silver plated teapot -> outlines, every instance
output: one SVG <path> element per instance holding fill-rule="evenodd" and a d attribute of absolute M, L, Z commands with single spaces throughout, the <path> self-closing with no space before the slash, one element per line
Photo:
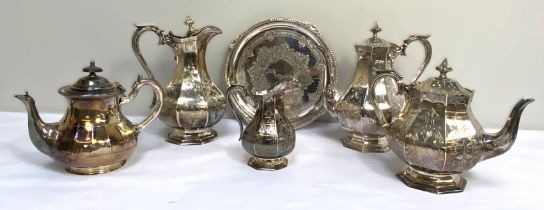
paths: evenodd
<path fill-rule="evenodd" d="M 342 142 L 345 147 L 358 151 L 365 152 L 384 152 L 389 151 L 385 134 L 385 129 L 380 126 L 377 121 L 374 109 L 370 102 L 369 89 L 370 83 L 380 74 L 385 73 L 396 72 L 393 67 L 395 59 L 400 55 L 406 55 L 405 51 L 409 44 L 415 41 L 419 42 L 423 45 L 425 52 L 425 59 L 413 81 L 417 80 L 430 61 L 432 53 L 432 49 L 430 44 L 427 39 L 430 36 L 417 35 L 413 35 L 404 41 L 402 45 L 397 45 L 384 40 L 377 36 L 381 29 L 377 24 L 371 31 L 374 36 L 355 46 L 357 53 L 357 67 L 355 74 L 349 87 L 342 97 L 333 85 L 329 90 L 328 105 L 329 113 L 337 118 L 341 124 L 343 129 L 347 131 L 348 135 L 342 138 Z M 380 107 L 388 119 L 397 114 L 404 103 L 403 97 L 394 94 L 397 86 L 392 79 L 387 78 L 378 81 L 377 86 L 379 92 L 377 93 Z"/>
<path fill-rule="evenodd" d="M 256 111 L 255 115 L 244 129 L 242 120 L 235 111 L 234 113 L 240 125 L 240 139 L 244 150 L 252 155 L 247 164 L 255 169 L 264 170 L 278 170 L 288 166 L 288 159 L 284 157 L 293 151 L 295 144 L 295 131 L 285 114 L 283 99 L 286 93 L 301 88 L 301 84 L 290 82 L 280 82 L 266 90 L 258 93 L 250 93 L 244 86 L 238 85 L 232 85 L 227 92 L 227 97 L 230 104 L 233 105 L 231 95 L 236 91 L 240 91 L 246 95 L 252 96 L 255 105 Z"/>
<path fill-rule="evenodd" d="M 123 166 L 136 149 L 138 134 L 158 116 L 162 105 L 160 100 L 155 105 L 153 111 L 140 123 L 133 123 L 121 113 L 121 105 L 132 101 L 143 86 L 148 85 L 153 88 L 158 99 L 162 99 L 162 91 L 158 83 L 151 79 L 143 79 L 140 75 L 133 84 L 129 94 L 125 96 L 125 90 L 118 82 L 111 82 L 107 79 L 97 74 L 103 71 L 92 60 L 89 66 L 83 69 L 88 75 L 80 78 L 77 82 L 72 85 L 61 88 L 58 92 L 66 98 L 69 105 L 65 115 L 58 123 L 46 123 L 40 117 L 36 108 L 34 100 L 28 93 L 14 96 L 25 104 L 28 114 L 28 130 L 31 141 L 38 150 L 65 166 L 66 171 L 76 174 L 87 175 L 106 173 L 117 169 Z"/>
<path fill-rule="evenodd" d="M 511 148 L 515 141 L 522 112 L 527 105 L 534 101 L 534 99 L 521 99 L 514 107 L 503 128 L 496 133 L 486 133 L 473 114 L 470 105 L 474 92 L 461 86 L 458 82 L 447 77 L 447 73 L 453 70 L 445 60 L 436 68 L 440 73 L 439 77 L 431 78 L 419 83 L 403 84 L 397 74 L 393 73 L 382 74 L 375 78 L 371 88 L 377 87 L 380 78 L 391 77 L 397 81 L 399 93 L 406 97 L 406 103 L 401 112 L 389 121 L 380 110 L 379 103 L 380 96 L 371 91 L 372 102 L 377 111 L 376 113 L 380 123 L 386 129 L 389 146 L 394 153 L 409 166 L 397 175 L 404 183 L 410 187 L 438 194 L 460 192 L 464 190 L 467 181 L 459 175 L 475 166 L 479 162 L 503 154 Z"/>
<path fill-rule="evenodd" d="M 211 80 L 207 72 L 205 57 L 206 48 L 209 42 L 214 36 L 223 33 L 220 29 L 214 26 L 208 26 L 198 29 L 193 27 L 194 22 L 191 17 L 187 17 L 185 22 L 188 26 L 188 30 L 185 36 L 181 36 L 175 35 L 171 32 L 166 34 L 158 27 L 154 25 L 139 25 L 133 35 L 132 44 L 134 52 L 140 63 L 150 78 L 154 78 L 153 74 L 150 70 L 140 51 L 139 42 L 139 38 L 144 32 L 151 31 L 159 36 L 159 44 L 168 46 L 172 48 L 175 54 L 175 59 L 177 63 L 175 71 L 169 83 L 163 88 L 164 94 L 163 108 L 159 116 L 160 120 L 173 129 L 168 135 L 167 141 L 175 144 L 190 145 L 207 143 L 216 138 L 217 134 L 211 127 L 220 121 L 226 109 L 226 101 L 224 96 Z"/>

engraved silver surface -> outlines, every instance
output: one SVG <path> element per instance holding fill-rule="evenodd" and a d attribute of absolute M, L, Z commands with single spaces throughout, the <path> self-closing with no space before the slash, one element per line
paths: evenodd
<path fill-rule="evenodd" d="M 358 151 L 365 152 L 385 152 L 389 151 L 385 135 L 386 131 L 378 124 L 374 108 L 370 102 L 369 87 L 371 82 L 379 75 L 383 73 L 397 73 L 393 67 L 395 59 L 403 53 L 408 45 L 414 41 L 420 42 L 423 46 L 425 50 L 425 57 L 416 78 L 419 76 L 430 60 L 432 53 L 432 49 L 430 44 L 427 40 L 428 36 L 419 36 L 413 35 L 404 41 L 404 44 L 400 46 L 389 42 L 378 37 L 378 33 L 382 30 L 377 25 L 371 29 L 373 36 L 362 43 L 355 46 L 357 54 L 357 67 L 350 85 L 342 97 L 335 87 L 331 85 L 328 89 L 328 100 L 327 106 L 330 114 L 336 117 L 348 134 L 342 138 L 342 142 L 345 147 Z M 397 86 L 392 78 L 386 78 L 377 82 L 375 93 L 380 109 L 385 114 L 388 119 L 398 114 L 404 103 L 404 98 L 396 94 L 397 90 Z"/>
<path fill-rule="evenodd" d="M 138 42 L 141 35 L 148 31 L 153 32 L 159 36 L 159 44 L 171 47 L 175 54 L 175 60 L 177 64 L 173 76 L 168 84 L 163 87 L 164 93 L 164 106 L 159 116 L 161 121 L 174 129 L 167 135 L 167 141 L 171 143 L 188 145 L 199 144 L 203 144 L 211 141 L 217 137 L 217 132 L 211 128 L 214 125 L 220 121 L 226 109 L 226 99 L 209 77 L 207 71 L 205 57 L 205 51 L 210 40 L 217 35 L 223 33 L 220 29 L 214 26 L 208 26 L 198 29 L 193 27 L 194 22 L 191 17 L 187 17 L 185 22 L 188 27 L 188 30 L 185 36 L 176 36 L 172 32 L 166 33 L 158 27 L 154 25 L 149 25 L 137 26 L 132 39 L 132 46 L 135 54 L 141 64 L 149 77 L 153 79 L 153 74 L 149 68 L 140 51 Z"/>
<path fill-rule="evenodd" d="M 240 138 L 244 150 L 254 156 L 249 160 L 248 164 L 254 168 L 266 170 L 277 170 L 287 166 L 287 159 L 283 157 L 292 152 L 295 146 L 295 132 L 285 115 L 284 102 L 286 94 L 301 88 L 299 82 L 281 82 L 267 89 L 267 94 L 261 95 L 252 95 L 244 86 L 236 85 L 230 86 L 227 92 L 227 96 L 229 104 L 233 105 L 233 101 L 231 97 L 235 94 L 240 94 L 247 95 L 254 100 L 256 112 L 255 115 L 248 124 L 245 129 L 241 119 L 236 112 L 235 115 L 239 122 L 240 130 Z"/>
<path fill-rule="evenodd" d="M 375 112 L 378 118 L 387 131 L 387 140 L 392 151 L 409 166 L 397 176 L 409 186 L 415 188 L 435 193 L 450 193 L 463 191 L 465 182 L 459 174 L 475 166 L 479 162 L 497 156 L 509 150 L 515 141 L 519 123 L 522 112 L 527 105 L 534 101 L 534 99 L 521 99 L 514 107 L 503 128 L 497 133 L 486 133 L 476 119 L 470 107 L 473 91 L 464 88 L 454 80 L 450 79 L 445 75 L 453 69 L 445 61 L 436 69 L 440 72 L 440 76 L 428 79 L 424 82 L 407 85 L 398 82 L 400 93 L 406 97 L 406 104 L 398 115 L 389 120 L 379 111 Z M 389 73 L 378 76 L 372 84 L 372 89 L 378 84 L 378 80 L 390 76 L 399 82 L 400 78 L 395 74 Z M 373 100 L 373 104 L 378 110 L 379 104 Z M 372 99 L 379 97 L 371 91 Z"/>
<path fill-rule="evenodd" d="M 228 86 L 235 85 L 240 85 L 246 88 L 253 94 L 267 94 L 267 90 L 280 82 L 293 81 L 299 83 L 303 88 L 285 94 L 283 102 L 286 116 L 295 129 L 300 128 L 311 122 L 325 112 L 325 87 L 336 83 L 336 66 L 333 54 L 319 33 L 315 26 L 295 20 L 283 18 L 277 18 L 258 23 L 239 36 L 231 43 L 226 65 L 226 82 Z M 250 97 L 234 93 L 232 108 L 244 122 L 249 122 L 255 114 L 255 106 Z"/>
<path fill-rule="evenodd" d="M 88 175 L 104 173 L 115 170 L 123 166 L 136 149 L 139 133 L 157 117 L 162 107 L 162 90 L 157 82 L 152 79 L 143 79 L 140 75 L 132 86 L 129 94 L 125 96 L 125 89 L 118 82 L 112 82 L 97 74 L 103 70 L 95 64 L 92 60 L 89 66 L 82 70 L 90 73 L 86 76 L 82 77 L 72 85 L 62 87 L 58 92 L 67 99 L 68 105 L 65 115 L 59 122 L 47 123 L 42 120 L 36 107 L 34 99 L 28 93 L 14 96 L 25 104 L 28 114 L 28 132 L 31 141 L 38 150 L 62 164 L 68 172 L 83 175 Z M 121 111 L 122 105 L 133 101 L 137 96 L 141 88 L 146 85 L 152 87 L 159 101 L 155 105 L 153 111 L 140 123 L 131 122 Z"/>

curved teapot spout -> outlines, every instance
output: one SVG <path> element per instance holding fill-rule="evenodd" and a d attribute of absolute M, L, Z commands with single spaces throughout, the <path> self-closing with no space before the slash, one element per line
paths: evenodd
<path fill-rule="evenodd" d="M 36 108 L 34 99 L 27 92 L 23 95 L 15 95 L 15 97 L 25 104 L 28 114 L 28 130 L 30 138 L 34 146 L 40 151 L 48 156 L 52 156 L 52 147 L 60 134 L 57 130 L 58 123 L 45 123 L 40 117 Z"/>
<path fill-rule="evenodd" d="M 529 104 L 535 100 L 533 99 L 522 99 L 515 105 L 503 128 L 499 132 L 492 134 L 484 134 L 484 143 L 483 141 L 485 151 L 482 160 L 488 159 L 502 154 L 510 149 L 514 143 L 517 135 L 520 118 L 523 111 L 525 107 Z"/>

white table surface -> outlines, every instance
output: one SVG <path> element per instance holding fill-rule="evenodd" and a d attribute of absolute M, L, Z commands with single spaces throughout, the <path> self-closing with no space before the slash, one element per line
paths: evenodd
<path fill-rule="evenodd" d="M 405 165 L 391 152 L 384 154 L 363 154 L 344 148 L 338 139 L 345 134 L 337 123 L 314 123 L 296 132 L 297 140 L 294 152 L 288 156 L 290 166 L 278 171 L 257 171 L 245 165 L 249 156 L 238 141 L 238 125 L 233 119 L 224 119 L 215 127 L 220 137 L 211 143 L 198 146 L 177 146 L 163 141 L 168 129 L 157 120 L 140 134 L 137 150 L 124 167 L 110 173 L 89 176 L 75 175 L 65 172 L 63 167 L 35 149 L 28 138 L 26 113 L 0 113 L 0 209 L 210 209 L 250 209 L 254 210 L 271 209 L 342 209 L 515 209 L 544 209 L 544 131 L 520 131 L 516 143 L 510 151 L 499 157 L 482 162 L 470 171 L 462 175 L 469 181 L 464 192 L 455 194 L 436 195 L 407 187 L 394 176 Z M 60 114 L 44 114 L 43 119 L 50 122 L 60 119 Z"/>

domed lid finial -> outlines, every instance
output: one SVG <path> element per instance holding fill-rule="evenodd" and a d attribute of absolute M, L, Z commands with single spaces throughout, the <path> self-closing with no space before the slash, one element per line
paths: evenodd
<path fill-rule="evenodd" d="M 191 32 L 195 30 L 193 27 L 194 21 L 192 17 L 191 16 L 187 16 L 185 22 L 185 24 L 189 27 L 188 31 Z"/>
<path fill-rule="evenodd" d="M 111 83 L 105 78 L 96 74 L 98 72 L 103 72 L 102 68 L 95 65 L 95 61 L 91 60 L 89 66 L 84 68 L 82 72 L 89 72 L 89 75 L 79 78 L 73 85 L 67 86 L 62 87 L 59 91 L 62 95 L 73 98 L 84 97 L 106 97 L 115 96 L 124 91 L 117 83 Z"/>
<path fill-rule="evenodd" d="M 95 61 L 93 60 L 91 60 L 89 66 L 84 68 L 83 71 L 86 72 L 90 72 L 90 75 L 96 75 L 96 72 L 102 72 L 103 70 L 99 67 L 95 66 Z"/>
<path fill-rule="evenodd" d="M 439 79 L 440 78 L 446 78 L 446 75 L 447 73 L 452 71 L 453 69 L 448 63 L 448 62 L 447 58 L 445 58 L 442 63 L 438 66 L 436 68 L 440 73 Z"/>
<path fill-rule="evenodd" d="M 379 27 L 378 23 L 374 24 L 376 25 L 371 29 L 371 31 L 373 34 L 373 38 L 377 38 L 377 34 L 383 30 Z"/>

